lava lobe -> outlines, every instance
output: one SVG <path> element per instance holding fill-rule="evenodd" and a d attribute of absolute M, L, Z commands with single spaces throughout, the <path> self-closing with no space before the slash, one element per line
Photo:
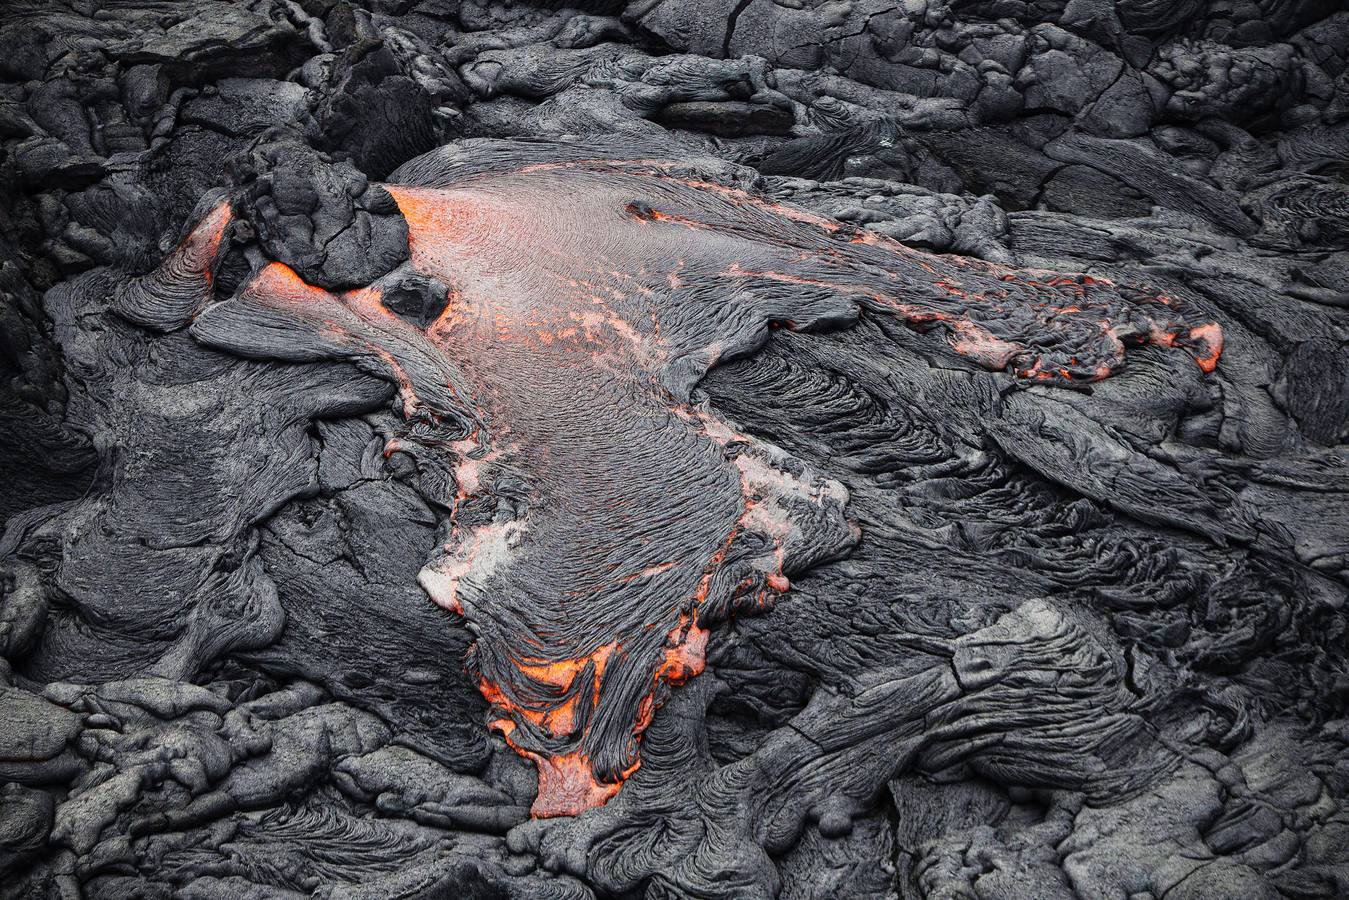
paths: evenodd
<path fill-rule="evenodd" d="M 975 260 L 930 255 L 721 183 L 668 160 L 590 159 L 566 145 L 532 144 L 482 157 L 448 147 L 404 165 L 385 186 L 408 222 L 410 265 L 365 288 L 338 295 L 307 284 L 280 262 L 263 267 L 233 298 L 202 310 L 191 329 L 198 340 L 237 352 L 289 360 L 345 359 L 397 382 L 410 428 L 388 451 L 406 450 L 429 472 L 442 460 L 448 528 L 419 580 L 436 603 L 464 617 L 477 636 L 472 665 L 501 735 L 539 768 L 536 816 L 571 815 L 605 802 L 640 763 L 640 738 L 670 687 L 702 672 L 710 627 L 736 611 L 767 607 L 797 573 L 848 550 L 858 537 L 843 515 L 848 492 L 779 449 L 743 434 L 696 399 L 695 385 L 717 362 L 755 350 L 773 327 L 844 327 L 863 314 L 895 316 L 917 330 L 941 330 L 953 354 L 1028 380 L 1066 382 L 1104 379 L 1122 363 L 1126 344 L 1183 345 L 1208 372 L 1222 349 L 1217 325 L 1187 320 L 1175 301 L 1101 279 L 1012 270 Z M 410 277 L 432 281 L 448 302 L 428 324 L 383 301 Z"/>

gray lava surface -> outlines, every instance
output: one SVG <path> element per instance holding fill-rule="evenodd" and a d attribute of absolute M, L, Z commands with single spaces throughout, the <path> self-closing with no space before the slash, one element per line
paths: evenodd
<path fill-rule="evenodd" d="M 0 10 L 0 898 L 744 900 L 1311 900 L 1349 896 L 1349 13 L 1332 0 L 544 0 L 12 0 Z"/>

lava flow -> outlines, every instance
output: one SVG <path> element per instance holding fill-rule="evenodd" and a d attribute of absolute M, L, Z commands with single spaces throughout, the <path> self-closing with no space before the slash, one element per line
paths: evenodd
<path fill-rule="evenodd" d="M 897 316 L 916 329 L 943 329 L 954 354 L 1037 381 L 1082 381 L 1103 378 L 1120 366 L 1126 344 L 1182 345 L 1209 371 L 1222 345 L 1216 325 L 1186 322 L 1174 301 L 1091 277 L 1019 272 L 973 260 L 928 255 L 723 185 L 683 175 L 675 162 L 565 159 L 579 151 L 559 146 L 552 161 L 497 157 L 476 169 L 451 155 L 429 154 L 396 173 L 387 188 L 408 222 L 411 266 L 449 291 L 445 310 L 425 329 L 385 307 L 382 283 L 338 297 L 305 285 L 283 265 L 268 266 L 236 297 L 205 311 L 193 332 L 210 343 L 290 358 L 345 357 L 397 380 L 420 452 L 448 454 L 453 477 L 448 537 L 420 577 L 432 599 L 465 618 L 478 635 L 473 659 L 482 693 L 494 710 L 493 727 L 540 771 L 535 816 L 570 815 L 605 802 L 640 763 L 640 738 L 669 688 L 702 672 L 709 629 L 734 610 L 762 608 L 789 586 L 788 576 L 847 550 L 857 537 L 844 518 L 846 491 L 779 450 L 742 434 L 691 398 L 694 386 L 718 361 L 754 350 L 774 325 L 803 328 L 849 325 L 862 312 Z M 300 347 L 277 348 L 282 330 Z"/>

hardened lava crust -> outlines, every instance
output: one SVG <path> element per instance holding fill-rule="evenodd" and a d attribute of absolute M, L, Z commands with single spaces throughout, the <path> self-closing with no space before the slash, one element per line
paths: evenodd
<path fill-rule="evenodd" d="M 955 0 L 596 0 L 574 4 L 459 0 L 15 0 L 0 18 L 0 898 L 783 900 L 1331 900 L 1349 893 L 1349 15 L 1330 0 L 967 2 Z"/>

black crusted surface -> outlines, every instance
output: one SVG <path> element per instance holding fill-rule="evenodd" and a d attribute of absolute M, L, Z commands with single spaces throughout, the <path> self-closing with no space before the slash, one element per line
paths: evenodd
<path fill-rule="evenodd" d="M 527 5 L 418 0 L 201 2 L 9 3 L 0 22 L 0 293 L 0 897 L 418 897 L 1331 898 L 1349 895 L 1349 672 L 1343 607 L 1349 586 L 1349 73 L 1349 16 L 1330 0 L 988 2 L 739 0 Z"/>

